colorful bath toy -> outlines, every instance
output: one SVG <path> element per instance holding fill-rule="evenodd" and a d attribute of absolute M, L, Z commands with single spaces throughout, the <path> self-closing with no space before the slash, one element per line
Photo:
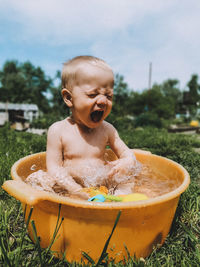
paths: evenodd
<path fill-rule="evenodd" d="M 107 201 L 105 200 L 111 201 L 115 201 L 119 202 L 123 201 L 123 198 L 119 196 L 108 195 L 104 194 L 99 194 L 97 195 L 96 195 L 88 199 L 88 201 L 103 202 Z"/>
<path fill-rule="evenodd" d="M 137 201 L 145 200 L 149 198 L 144 194 L 140 193 L 132 193 L 134 194 L 129 194 L 123 197 L 123 198 L 122 202 Z"/>
<path fill-rule="evenodd" d="M 102 194 L 98 194 L 98 195 L 92 197 L 87 200 L 89 201 L 100 202 L 104 202 L 106 199 Z"/>
<path fill-rule="evenodd" d="M 84 188 L 83 191 L 87 192 L 91 197 L 87 200 L 90 201 L 99 202 L 112 201 L 123 202 L 136 201 L 148 199 L 148 197 L 144 194 L 139 193 L 135 193 L 124 195 L 116 196 L 110 195 L 108 194 L 108 190 L 105 186 L 101 186 L 98 188 L 92 187 L 88 188 Z"/>
<path fill-rule="evenodd" d="M 88 201 L 101 202 L 105 202 L 107 200 L 112 201 L 123 202 L 127 202 L 136 201 L 145 200 L 149 198 L 144 194 L 138 193 L 134 193 L 132 194 L 125 195 L 123 196 L 119 196 L 107 195 L 99 194 L 88 199 Z"/>

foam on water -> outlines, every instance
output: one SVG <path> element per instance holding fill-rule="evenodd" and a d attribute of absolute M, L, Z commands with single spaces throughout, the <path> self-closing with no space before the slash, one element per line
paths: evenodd
<path fill-rule="evenodd" d="M 142 193 L 146 194 L 149 198 L 157 197 L 170 192 L 174 190 L 180 185 L 180 181 L 176 179 L 170 179 L 162 174 L 158 173 L 153 170 L 149 166 L 143 165 L 141 171 L 139 175 L 135 177 L 135 181 L 134 192 Z"/>
<path fill-rule="evenodd" d="M 61 169 L 57 174 L 55 179 L 48 175 L 47 172 L 40 170 L 32 173 L 26 178 L 25 182 L 29 184 L 33 187 L 39 190 L 42 190 L 68 196 L 70 192 L 68 192 L 67 188 L 63 186 L 63 182 L 66 178 L 65 174 L 66 172 L 71 175 L 70 179 L 73 179 L 84 188 L 93 187 L 98 187 L 103 185 L 107 187 L 109 191 L 109 193 L 114 194 L 115 190 L 119 184 L 130 184 L 133 192 L 136 192 L 146 194 L 150 198 L 162 195 L 167 193 L 173 190 L 179 186 L 179 182 L 175 180 L 171 180 L 165 176 L 159 174 L 152 170 L 149 166 L 143 165 L 139 163 L 135 166 L 128 169 L 124 175 L 115 174 L 112 179 L 108 179 L 108 174 L 111 169 L 110 164 L 98 166 L 98 168 L 89 163 L 83 167 L 85 168 L 75 168 L 77 169 L 66 167 Z"/>

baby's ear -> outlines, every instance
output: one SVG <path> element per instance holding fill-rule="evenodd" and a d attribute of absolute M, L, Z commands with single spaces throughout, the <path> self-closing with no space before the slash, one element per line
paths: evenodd
<path fill-rule="evenodd" d="M 68 89 L 64 88 L 65 89 L 61 89 L 63 90 L 61 91 L 63 99 L 67 106 L 70 108 L 73 106 L 72 100 L 72 96 L 70 91 Z"/>

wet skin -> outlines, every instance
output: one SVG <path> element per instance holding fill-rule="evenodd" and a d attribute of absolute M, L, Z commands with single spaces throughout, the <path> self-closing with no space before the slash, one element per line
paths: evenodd
<path fill-rule="evenodd" d="M 104 156 L 106 144 L 110 146 L 120 159 L 110 163 L 111 170 L 108 174 L 108 179 L 111 179 L 116 173 L 124 175 L 128 167 L 135 164 L 135 159 L 132 152 L 124 143 L 120 138 L 115 128 L 109 123 L 104 121 L 111 111 L 112 107 L 113 87 L 113 72 L 107 68 L 86 63 L 82 63 L 76 72 L 76 81 L 71 88 L 64 88 L 62 91 L 63 99 L 67 105 L 71 110 L 72 115 L 62 121 L 56 122 L 49 128 L 47 142 L 47 172 L 70 191 L 79 194 L 82 186 L 73 179 L 72 170 L 81 176 L 84 171 L 84 167 L 91 163 L 94 169 L 105 164 Z"/>

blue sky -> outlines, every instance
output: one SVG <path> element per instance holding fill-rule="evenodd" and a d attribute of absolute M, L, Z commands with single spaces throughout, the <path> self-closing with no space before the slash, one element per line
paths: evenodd
<path fill-rule="evenodd" d="M 47 75 L 53 78 L 57 70 L 62 70 L 62 63 L 71 58 L 78 55 L 93 55 L 101 58 L 108 62 L 116 73 L 122 74 L 131 89 L 138 91 L 148 88 L 148 79 L 149 63 L 152 62 L 152 83 L 161 83 L 169 78 L 177 78 L 180 82 L 180 88 L 184 89 L 192 74 L 200 74 L 200 40 L 199 36 L 200 28 L 200 0 L 194 0 L 89 0 L 0 0 L 0 68 L 8 60 L 14 59 L 23 62 L 28 60 L 35 66 L 41 66 Z"/>

